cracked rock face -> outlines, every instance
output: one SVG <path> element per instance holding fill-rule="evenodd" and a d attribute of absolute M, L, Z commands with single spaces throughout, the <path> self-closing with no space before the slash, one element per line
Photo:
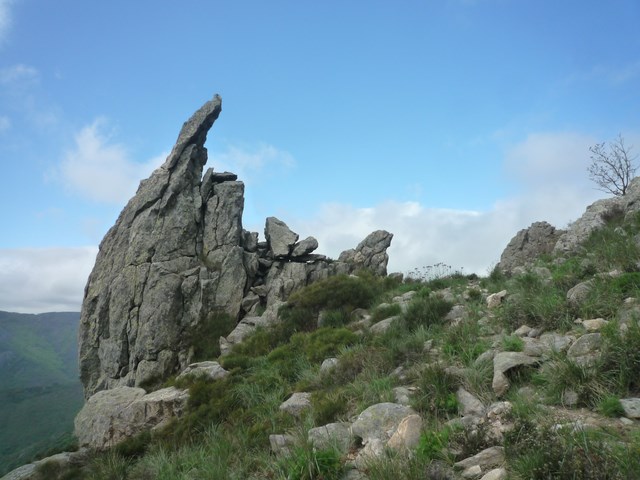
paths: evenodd
<path fill-rule="evenodd" d="M 204 145 L 209 130 L 221 111 L 221 98 L 217 96 L 199 109 L 184 125 L 173 149 L 163 165 L 141 184 L 101 243 L 95 266 L 89 278 L 82 307 L 79 341 L 81 379 L 88 397 L 97 391 L 120 386 L 137 386 L 152 379 L 165 377 L 189 363 L 188 331 L 211 312 L 223 310 L 236 317 L 248 278 L 243 265 L 242 235 L 243 186 L 233 175 L 215 174 L 210 170 L 202 176 L 208 153 Z"/>
<path fill-rule="evenodd" d="M 240 321 L 234 331 L 220 341 L 223 353 L 258 326 L 276 322 L 278 308 L 295 290 L 332 275 L 349 273 L 364 267 L 386 275 L 387 253 L 393 235 L 385 231 L 377 231 L 368 236 L 356 249 L 345 252 L 337 263 L 313 252 L 317 247 L 317 239 L 310 237 L 298 242 L 299 236 L 275 216 L 267 218 L 265 232 L 266 242 L 259 242 L 257 233 L 243 230 L 244 184 L 231 172 L 203 171 L 207 160 L 206 135 L 221 111 L 221 98 L 216 96 L 198 110 L 184 125 L 170 154 L 163 165 L 141 184 L 101 243 L 96 262 L 85 289 L 79 335 L 80 372 L 86 399 L 102 390 L 120 387 L 137 387 L 159 382 L 186 368 L 192 361 L 194 329 L 199 323 L 215 321 L 218 313 L 223 312 Z M 260 308 L 265 313 L 255 316 Z"/>

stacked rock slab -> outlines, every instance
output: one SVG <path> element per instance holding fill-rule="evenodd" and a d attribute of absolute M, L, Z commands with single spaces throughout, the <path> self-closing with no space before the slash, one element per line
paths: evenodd
<path fill-rule="evenodd" d="M 199 323 L 215 321 L 221 311 L 238 320 L 254 315 L 260 306 L 265 309 L 263 323 L 275 320 L 278 308 L 292 292 L 314 281 L 338 273 L 348 273 L 363 267 L 385 275 L 388 258 L 386 251 L 393 235 L 383 231 L 374 232 L 342 261 L 334 262 L 322 255 L 312 254 L 319 243 L 312 236 L 302 240 L 281 221 L 273 217 L 267 219 L 265 231 L 266 242 L 259 242 L 257 233 L 242 229 L 244 186 L 233 173 L 209 170 L 203 175 L 208 153 L 204 145 L 209 130 L 221 111 L 221 98 L 216 96 L 198 110 L 184 125 L 172 150 L 163 165 L 141 184 L 101 243 L 95 265 L 87 283 L 82 309 L 79 336 L 80 373 L 87 399 L 98 391 L 120 387 L 136 387 L 164 379 L 186 368 L 192 361 L 192 341 L 194 329 Z"/>

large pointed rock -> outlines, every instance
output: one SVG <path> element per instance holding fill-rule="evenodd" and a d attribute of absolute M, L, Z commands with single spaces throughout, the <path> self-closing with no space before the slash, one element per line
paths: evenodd
<path fill-rule="evenodd" d="M 184 125 L 168 158 L 150 177 L 142 182 L 136 194 L 128 203 L 101 243 L 95 265 L 87 283 L 82 309 L 79 336 L 80 371 L 87 398 L 99 390 L 121 386 L 136 386 L 167 377 L 190 364 L 190 344 L 194 327 L 219 310 L 237 317 L 248 279 L 243 264 L 243 233 L 241 221 L 244 185 L 232 175 L 216 175 L 210 170 L 203 176 L 203 168 L 207 160 L 207 151 L 204 145 L 209 130 L 221 111 L 221 98 L 216 96 L 201 107 Z"/>
<path fill-rule="evenodd" d="M 367 269 L 378 275 L 386 275 L 387 271 L 388 257 L 386 250 L 390 245 L 394 235 L 384 230 L 377 230 L 368 235 L 355 249 L 346 250 L 340 254 L 339 261 L 351 265 L 352 270 Z"/>

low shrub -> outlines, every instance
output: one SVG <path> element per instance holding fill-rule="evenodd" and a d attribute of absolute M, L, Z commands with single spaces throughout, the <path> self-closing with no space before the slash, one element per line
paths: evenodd
<path fill-rule="evenodd" d="M 439 364 L 433 364 L 427 366 L 421 373 L 417 383 L 420 391 L 413 397 L 412 405 L 416 410 L 425 414 L 430 414 L 438 417 L 456 414 L 458 409 L 458 404 L 455 392 L 460 384 L 460 380 L 456 377 L 449 373 Z"/>
<path fill-rule="evenodd" d="M 514 430 L 505 434 L 505 453 L 511 470 L 518 478 L 536 480 L 556 479 L 563 480 L 598 480 L 635 478 L 639 470 L 631 471 L 639 466 L 637 458 L 629 458 L 629 449 L 620 446 L 615 439 L 599 431 L 584 430 L 567 427 L 559 429 L 544 425 L 538 425 L 527 422 L 518 422 Z"/>
<path fill-rule="evenodd" d="M 618 397 L 612 396 L 606 396 L 600 400 L 598 404 L 598 410 L 602 415 L 615 418 L 624 416 L 624 409 Z"/>
<path fill-rule="evenodd" d="M 337 451 L 332 449 L 326 450 L 315 450 L 310 446 L 305 445 L 301 447 L 295 447 L 292 453 L 278 462 L 278 471 L 288 480 L 339 480 L 343 478 L 344 469 L 340 455 Z"/>
<path fill-rule="evenodd" d="M 503 337 L 502 342 L 502 347 L 504 351 L 511 352 L 522 352 L 524 348 L 525 344 L 521 337 L 513 335 Z"/>
<path fill-rule="evenodd" d="M 409 305 L 403 317 L 404 322 L 409 330 L 413 330 L 421 326 L 427 327 L 444 324 L 444 319 L 454 304 L 436 295 L 416 295 Z"/>
<path fill-rule="evenodd" d="M 219 338 L 227 335 L 234 329 L 237 323 L 236 319 L 223 312 L 212 312 L 203 319 L 200 322 L 192 331 L 190 344 L 194 347 L 194 361 L 210 360 L 216 358 L 220 355 Z"/>

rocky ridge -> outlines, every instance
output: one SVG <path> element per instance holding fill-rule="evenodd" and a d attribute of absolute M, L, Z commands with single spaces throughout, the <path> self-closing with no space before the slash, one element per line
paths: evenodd
<path fill-rule="evenodd" d="M 355 249 L 343 253 L 338 261 L 331 261 L 325 256 L 312 253 L 319 245 L 313 236 L 300 241 L 284 222 L 274 217 L 266 219 L 265 233 L 266 242 L 258 242 L 258 233 L 243 230 L 244 185 L 230 172 L 215 173 L 210 167 L 203 175 L 208 153 L 204 145 L 209 130 L 221 112 L 221 98 L 216 96 L 201 107 L 183 126 L 175 145 L 163 165 L 141 184 L 101 243 L 95 265 L 87 284 L 82 308 L 79 341 L 81 378 L 87 398 L 99 391 L 123 386 L 138 387 L 161 380 L 187 367 L 192 361 L 191 334 L 199 324 L 218 321 L 217 317 L 222 311 L 236 320 L 251 318 L 244 323 L 269 324 L 276 320 L 278 308 L 292 292 L 307 284 L 331 275 L 367 268 L 385 275 L 388 258 L 386 252 L 393 237 L 390 233 L 382 231 L 372 233 Z"/>
<path fill-rule="evenodd" d="M 292 417 L 295 427 L 268 436 L 274 463 L 296 455 L 300 448 L 299 430 L 304 428 L 304 439 L 315 451 L 338 450 L 344 479 L 370 479 L 381 463 L 395 461 L 398 470 L 435 448 L 437 453 L 417 478 L 494 480 L 509 478 L 575 478 L 545 475 L 544 468 L 555 468 L 550 459 L 515 477 L 514 444 L 529 436 L 532 449 L 551 455 L 566 445 L 567 438 L 586 438 L 601 431 L 618 433 L 613 445 L 598 444 L 606 458 L 624 446 L 623 440 L 639 434 L 640 400 L 632 386 L 619 401 L 619 409 L 605 415 L 590 393 L 589 384 L 562 382 L 559 397 L 549 402 L 544 391 L 526 379 L 536 371 L 551 383 L 568 367 L 578 366 L 585 375 L 604 375 L 602 368 L 612 362 L 612 342 L 637 342 L 640 338 L 637 322 L 640 315 L 640 283 L 635 283 L 640 259 L 640 247 L 628 253 L 633 271 L 622 272 L 612 261 L 604 267 L 583 268 L 591 253 L 582 250 L 587 233 L 606 227 L 612 218 L 622 218 L 634 228 L 618 227 L 614 233 L 620 240 L 640 233 L 640 224 L 635 217 L 640 184 L 637 178 L 626 197 L 597 202 L 564 233 L 545 223 L 534 224 L 530 230 L 519 232 L 503 253 L 502 267 L 512 278 L 476 279 L 446 278 L 432 284 L 403 285 L 397 295 L 372 308 L 353 310 L 346 328 L 359 334 L 371 362 L 395 341 L 394 328 L 403 328 L 417 309 L 444 304 L 447 310 L 433 321 L 444 329 L 427 330 L 428 337 L 414 330 L 405 358 L 394 352 L 394 362 L 384 368 L 385 381 L 391 378 L 392 389 L 375 394 L 372 380 L 367 407 L 349 410 L 348 416 L 309 428 L 303 421 L 321 407 L 313 390 L 296 389 L 292 383 L 277 410 Z M 292 291 L 316 280 L 366 267 L 383 274 L 386 270 L 386 245 L 391 235 L 376 231 L 352 251 L 344 252 L 336 263 L 313 255 L 314 239 L 301 240 L 281 220 L 267 219 L 266 242 L 259 244 L 255 233 L 243 232 L 243 252 L 256 253 L 259 267 L 245 286 L 237 315 L 241 319 L 234 331 L 220 340 L 223 353 L 230 353 L 259 327 L 267 327 L 278 320 L 277 309 Z M 182 414 L 187 391 L 172 387 L 149 393 L 134 387 L 122 385 L 93 394 L 86 408 L 92 408 L 101 398 L 108 399 L 100 412 L 79 414 L 78 431 L 93 432 L 80 442 L 93 449 L 109 448 L 121 439 L 147 429 L 159 430 L 173 416 Z M 600 454 L 586 448 L 561 458 L 575 476 L 585 461 L 588 467 L 580 478 L 599 478 L 612 471 Z M 225 370 L 224 355 L 218 361 L 179 367 L 196 382 L 214 384 L 239 373 Z M 322 360 L 317 380 L 334 379 L 333 384 L 353 368 L 354 354 L 347 349 Z M 603 318 L 583 316 L 593 311 L 591 291 L 624 280 L 624 290 L 601 307 Z M 547 289 L 553 292 L 556 306 L 540 315 L 540 305 L 526 295 L 533 291 L 542 298 Z M 578 258 L 579 274 L 567 275 L 563 267 Z M 640 468 L 628 454 L 630 469 L 626 479 L 640 475 Z M 459 432 L 467 443 L 455 443 L 443 439 L 452 432 Z M 438 378 L 449 383 L 443 397 L 433 386 Z M 463 332 L 462 345 L 454 344 L 456 332 Z M 553 257 L 553 261 L 539 262 L 541 253 Z M 429 371 L 436 371 L 438 376 L 427 382 Z M 149 396 L 150 406 L 139 403 Z M 425 308 L 421 321 L 431 315 Z M 6 478 L 37 478 L 26 475 Z M 264 315 L 251 316 L 264 308 Z M 527 408 L 538 413 L 522 413 Z"/>

